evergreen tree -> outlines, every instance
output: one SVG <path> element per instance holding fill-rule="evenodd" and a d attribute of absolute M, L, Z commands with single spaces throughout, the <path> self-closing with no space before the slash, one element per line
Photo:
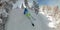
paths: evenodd
<path fill-rule="evenodd" d="M 39 4 L 37 2 L 33 1 L 33 9 L 34 9 L 36 14 L 38 14 L 39 10 Z"/>
<path fill-rule="evenodd" d="M 28 8 L 30 8 L 28 2 L 28 0 L 24 0 L 25 6 Z"/>
<path fill-rule="evenodd" d="M 23 3 L 21 7 L 23 10 L 24 8 Z"/>
<path fill-rule="evenodd" d="M 39 4 L 37 2 L 33 1 L 33 8 L 35 9 L 39 9 Z"/>
<path fill-rule="evenodd" d="M 25 6 L 28 6 L 28 1 L 26 0 L 24 0 Z"/>

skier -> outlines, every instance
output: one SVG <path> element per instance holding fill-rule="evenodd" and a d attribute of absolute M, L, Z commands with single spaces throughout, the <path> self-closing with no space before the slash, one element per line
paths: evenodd
<path fill-rule="evenodd" d="M 27 9 L 28 8 L 25 8 L 24 12 L 24 16 L 25 14 L 29 19 L 33 18 L 31 19 L 36 20 L 29 12 Z"/>
<path fill-rule="evenodd" d="M 27 9 L 28 8 L 25 8 L 24 12 L 24 16 L 25 14 L 30 20 L 30 16 L 29 18 L 30 14 Z"/>
<path fill-rule="evenodd" d="M 33 27 L 34 27 L 34 23 L 32 22 L 31 18 L 33 18 L 29 12 L 28 12 L 27 8 L 26 7 L 24 11 L 24 15 L 26 15 L 29 19 L 31 22 Z M 34 18 L 34 20 L 35 20 L 35 19 Z"/>

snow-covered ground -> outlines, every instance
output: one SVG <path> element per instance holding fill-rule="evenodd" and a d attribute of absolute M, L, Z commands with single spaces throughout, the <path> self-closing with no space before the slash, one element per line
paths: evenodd
<path fill-rule="evenodd" d="M 24 10 L 19 8 L 17 8 L 10 11 L 12 12 L 9 13 L 9 17 L 8 21 L 6 25 L 6 30 L 51 30 L 48 26 L 49 21 L 47 19 L 44 15 L 40 14 L 36 15 L 35 13 L 31 11 L 32 16 L 37 20 L 33 20 L 31 21 L 35 24 L 34 28 L 31 23 L 31 22 L 23 13 Z"/>

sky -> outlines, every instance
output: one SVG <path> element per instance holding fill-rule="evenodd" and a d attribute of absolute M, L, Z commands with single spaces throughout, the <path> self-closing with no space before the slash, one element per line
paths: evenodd
<path fill-rule="evenodd" d="M 60 0 L 38 0 L 39 4 L 42 5 L 59 5 L 60 1 Z"/>

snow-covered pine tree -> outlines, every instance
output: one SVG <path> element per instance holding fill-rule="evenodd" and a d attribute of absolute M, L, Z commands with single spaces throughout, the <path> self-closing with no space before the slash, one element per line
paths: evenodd
<path fill-rule="evenodd" d="M 24 0 L 24 3 L 27 8 L 30 8 L 28 2 L 28 0 Z"/>
<path fill-rule="evenodd" d="M 35 1 L 33 1 L 33 9 L 34 9 L 36 14 L 38 14 L 39 10 L 39 4 Z"/>
<path fill-rule="evenodd" d="M 24 0 L 25 6 L 28 6 L 28 1 L 26 0 Z"/>
<path fill-rule="evenodd" d="M 24 9 L 23 3 L 22 2 L 21 8 Z"/>

